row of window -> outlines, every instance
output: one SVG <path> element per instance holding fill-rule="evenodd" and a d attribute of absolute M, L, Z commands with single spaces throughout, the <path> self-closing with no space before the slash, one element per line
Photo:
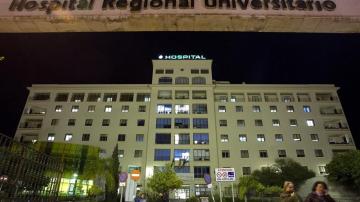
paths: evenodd
<path fill-rule="evenodd" d="M 257 105 L 253 105 L 255 106 L 252 106 L 252 111 L 255 112 L 261 112 L 261 107 Z M 286 111 L 289 112 L 293 112 L 295 111 L 294 106 L 290 105 L 286 106 Z M 303 112 L 307 113 L 311 112 L 311 107 L 306 105 L 304 106 L 303 107 Z M 220 112 L 222 113 L 227 111 L 226 106 L 218 106 L 218 112 Z M 269 106 L 269 111 L 274 113 L 275 112 L 279 111 L 278 110 L 277 106 Z M 244 112 L 243 106 L 235 106 L 235 112 Z"/>
<path fill-rule="evenodd" d="M 240 158 L 250 158 L 249 151 L 250 150 L 240 150 Z M 262 158 L 268 158 L 268 151 L 266 150 L 259 150 L 259 157 Z M 323 151 L 320 149 L 315 149 L 314 152 L 315 157 L 324 157 Z M 230 151 L 228 150 L 221 150 L 222 158 L 230 158 Z M 278 157 L 282 158 L 287 156 L 286 150 L 277 150 L 278 156 Z M 299 157 L 305 157 L 305 151 L 301 149 L 297 149 L 299 150 L 296 150 L 296 156 Z"/>
<path fill-rule="evenodd" d="M 312 119 L 307 119 L 305 122 L 306 126 L 310 127 L 314 127 L 315 125 L 315 121 Z M 296 119 L 289 119 L 289 126 L 293 127 L 297 127 L 298 125 L 298 123 Z M 254 122 L 255 126 L 260 127 L 261 127 L 264 125 L 262 119 L 256 119 Z M 280 125 L 280 120 L 278 119 L 272 119 L 272 126 L 277 127 L 281 126 Z M 219 126 L 222 127 L 227 127 L 228 125 L 228 124 L 227 120 L 219 120 Z M 245 120 L 237 120 L 237 127 L 245 127 Z"/>
<path fill-rule="evenodd" d="M 175 90 L 175 99 L 189 99 L 190 97 L 190 91 L 184 90 Z M 172 99 L 173 90 L 159 90 L 158 93 L 158 99 Z M 192 99 L 207 99 L 206 92 L 207 91 L 195 90 L 193 91 L 192 92 Z"/>
<path fill-rule="evenodd" d="M 193 118 L 192 125 L 193 128 L 201 129 L 205 129 L 208 128 L 208 119 L 206 118 Z M 174 128 L 190 128 L 190 118 L 175 118 L 174 121 Z M 156 121 L 156 128 L 172 128 L 171 118 L 157 118 Z"/>
<path fill-rule="evenodd" d="M 121 112 L 129 112 L 130 108 L 130 106 L 128 105 L 122 105 L 121 108 Z M 104 108 L 104 112 L 106 112 L 108 113 L 113 111 L 113 107 L 110 105 L 106 105 Z M 55 108 L 55 112 L 62 112 L 64 111 L 64 107 L 61 105 L 56 105 Z M 79 112 L 80 108 L 80 106 L 78 105 L 73 105 L 71 108 L 71 112 Z M 142 105 L 138 106 L 138 112 L 146 112 L 146 107 L 145 105 Z M 87 111 L 88 112 L 95 112 L 96 106 L 94 105 L 89 105 Z"/>
<path fill-rule="evenodd" d="M 171 77 L 161 77 L 158 79 L 158 83 L 161 84 L 172 84 L 173 82 L 173 78 Z M 206 78 L 204 77 L 194 77 L 190 80 L 192 80 L 192 84 L 206 84 Z M 175 84 L 189 84 L 189 78 L 187 77 L 176 77 L 175 80 Z"/>
<path fill-rule="evenodd" d="M 108 139 L 108 134 L 101 134 L 98 136 L 100 142 L 106 142 Z M 144 140 L 144 134 L 136 134 L 136 142 L 143 142 Z M 71 141 L 73 137 L 73 134 L 69 133 L 66 133 L 64 137 L 64 141 Z M 82 136 L 81 140 L 84 141 L 90 141 L 90 134 L 88 133 L 84 133 L 86 134 L 82 134 Z M 53 133 L 49 133 L 47 139 L 49 142 L 53 142 L 55 139 L 55 134 Z M 126 134 L 118 134 L 118 138 L 117 136 L 118 141 L 126 141 Z"/>
<path fill-rule="evenodd" d="M 85 95 L 86 97 L 86 101 L 89 102 L 116 102 L 118 97 L 118 93 L 87 93 L 87 97 L 85 93 L 71 93 L 71 98 L 69 93 L 57 93 L 55 97 L 55 102 L 68 102 L 69 100 L 69 96 L 71 102 L 84 102 L 85 100 Z M 131 102 L 135 100 L 135 93 L 120 93 L 119 100 L 121 102 Z M 32 100 L 38 100 L 42 101 L 46 100 L 50 100 L 50 93 L 35 93 L 32 98 Z M 137 93 L 136 96 L 136 101 L 139 102 L 149 102 L 150 100 L 150 93 Z"/>
<path fill-rule="evenodd" d="M 93 126 L 93 119 L 85 119 L 84 127 L 85 126 Z M 110 119 L 102 119 L 101 126 L 110 126 Z M 136 122 L 136 126 L 145 126 L 145 120 L 143 119 L 138 119 Z M 127 126 L 128 124 L 128 120 L 126 119 L 120 119 L 119 126 Z M 70 126 L 75 126 L 76 124 L 76 119 L 68 119 L 68 121 L 67 125 Z M 52 119 L 51 122 L 51 126 L 55 126 L 59 125 L 59 119 Z"/>
<path fill-rule="evenodd" d="M 203 69 L 193 68 L 190 70 L 191 74 L 209 74 L 209 69 Z M 173 74 L 174 72 L 174 70 L 172 69 L 156 69 L 155 72 L 155 74 Z M 181 71 L 184 71 L 184 69 L 181 69 Z"/>

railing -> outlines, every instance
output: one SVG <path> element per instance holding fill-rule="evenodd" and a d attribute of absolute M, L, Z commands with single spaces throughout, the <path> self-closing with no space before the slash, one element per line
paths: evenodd
<path fill-rule="evenodd" d="M 265 95 L 265 102 L 277 102 L 280 100 L 278 98 L 274 97 L 266 97 Z"/>
<path fill-rule="evenodd" d="M 41 123 L 35 124 L 37 123 L 20 123 L 19 128 L 30 129 L 38 129 L 42 127 L 42 124 Z"/>

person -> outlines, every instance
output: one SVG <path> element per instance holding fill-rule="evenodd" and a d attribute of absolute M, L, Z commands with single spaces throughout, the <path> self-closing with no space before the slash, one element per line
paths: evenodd
<path fill-rule="evenodd" d="M 305 200 L 305 202 L 335 202 L 335 201 L 328 193 L 328 187 L 326 183 L 322 181 L 318 181 L 316 182 L 315 182 L 312 188 L 312 192 L 309 194 Z"/>
<path fill-rule="evenodd" d="M 135 202 L 140 202 L 141 201 L 138 193 L 137 193 L 135 198 L 134 201 Z"/>
<path fill-rule="evenodd" d="M 293 184 L 291 181 L 285 181 L 283 187 L 283 191 L 280 195 L 280 202 L 302 202 L 302 201 L 301 197 L 295 192 L 294 182 Z"/>
<path fill-rule="evenodd" d="M 140 202 L 146 202 L 145 194 L 143 192 L 140 197 Z"/>

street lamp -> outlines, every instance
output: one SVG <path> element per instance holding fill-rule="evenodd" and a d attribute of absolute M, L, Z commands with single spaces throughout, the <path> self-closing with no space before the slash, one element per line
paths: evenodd
<path fill-rule="evenodd" d="M 1 192 L 2 188 L 3 184 L 7 182 L 8 180 L 8 176 L 7 175 L 3 175 L 1 176 L 0 177 L 0 184 L 1 182 L 0 189 Z"/>
<path fill-rule="evenodd" d="M 75 180 L 75 182 L 73 192 L 73 196 L 75 196 L 76 192 L 76 187 L 78 174 L 76 173 L 74 173 L 73 176 Z"/>

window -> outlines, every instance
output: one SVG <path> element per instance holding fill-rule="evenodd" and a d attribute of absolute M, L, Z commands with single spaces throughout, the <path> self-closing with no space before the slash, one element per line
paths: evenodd
<path fill-rule="evenodd" d="M 209 70 L 207 69 L 201 69 L 201 74 L 209 74 Z"/>
<path fill-rule="evenodd" d="M 160 77 L 158 81 L 160 81 L 157 83 L 162 84 L 172 84 L 172 78 L 170 77 Z"/>
<path fill-rule="evenodd" d="M 293 134 L 293 140 L 296 141 L 301 141 L 301 135 L 299 134 Z"/>
<path fill-rule="evenodd" d="M 260 159 L 261 158 L 267 158 L 268 156 L 267 150 L 259 150 Z"/>
<path fill-rule="evenodd" d="M 158 93 L 158 99 L 172 99 L 172 91 L 170 90 L 159 90 Z"/>
<path fill-rule="evenodd" d="M 69 93 L 58 93 L 56 96 L 55 101 L 58 102 L 67 102 L 68 101 Z"/>
<path fill-rule="evenodd" d="M 305 155 L 304 150 L 296 150 L 297 157 L 305 157 Z"/>
<path fill-rule="evenodd" d="M 194 161 L 209 161 L 210 159 L 210 154 L 209 149 L 194 149 L 193 152 L 193 157 Z"/>
<path fill-rule="evenodd" d="M 101 134 L 99 140 L 100 141 L 107 141 L 107 134 Z"/>
<path fill-rule="evenodd" d="M 235 111 L 238 112 L 243 112 L 243 106 L 235 106 Z"/>
<path fill-rule="evenodd" d="M 252 107 L 253 111 L 254 112 L 261 112 L 261 110 L 260 106 L 254 106 Z"/>
<path fill-rule="evenodd" d="M 88 112 L 95 112 L 95 105 L 89 105 L 88 108 Z"/>
<path fill-rule="evenodd" d="M 139 102 L 149 102 L 150 100 L 150 94 L 148 93 L 137 93 L 137 96 L 136 101 Z"/>
<path fill-rule="evenodd" d="M 249 93 L 248 96 L 248 101 L 251 102 L 262 102 L 262 98 L 260 94 L 256 93 Z"/>
<path fill-rule="evenodd" d="M 121 109 L 121 112 L 129 112 L 129 106 L 127 105 L 123 105 Z"/>
<path fill-rule="evenodd" d="M 230 151 L 228 150 L 222 150 L 222 158 L 230 158 Z"/>
<path fill-rule="evenodd" d="M 137 120 L 137 126 L 145 126 L 145 120 L 144 119 L 141 119 Z"/>
<path fill-rule="evenodd" d="M 192 84 L 206 84 L 206 81 L 205 77 L 193 77 L 192 80 Z"/>
<path fill-rule="evenodd" d="M 207 105 L 205 104 L 193 104 L 192 107 L 193 114 L 207 114 Z"/>
<path fill-rule="evenodd" d="M 187 133 L 181 133 L 179 134 L 175 134 L 174 137 L 174 144 L 178 145 L 181 144 L 190 144 L 190 135 Z"/>
<path fill-rule="evenodd" d="M 62 105 L 57 105 L 55 108 L 55 112 L 62 112 Z"/>
<path fill-rule="evenodd" d="M 175 91 L 175 99 L 189 99 L 189 91 Z"/>
<path fill-rule="evenodd" d="M 71 140 L 73 136 L 72 134 L 65 134 L 65 136 L 64 140 L 67 141 L 71 141 Z"/>
<path fill-rule="evenodd" d="M 155 144 L 171 144 L 171 133 L 156 133 L 155 136 Z"/>
<path fill-rule="evenodd" d="M 105 105 L 105 110 L 103 111 L 107 112 L 111 112 L 112 110 L 112 106 L 107 105 L 106 107 Z"/>
<path fill-rule="evenodd" d="M 221 137 L 221 142 L 228 142 L 229 140 L 228 135 L 226 134 L 222 134 Z"/>
<path fill-rule="evenodd" d="M 170 104 L 158 104 L 157 107 L 157 113 L 160 114 L 171 114 L 172 110 L 172 105 Z"/>
<path fill-rule="evenodd" d="M 306 113 L 310 113 L 311 111 L 311 107 L 309 106 L 303 106 L 303 111 Z"/>
<path fill-rule="evenodd" d="M 209 135 L 206 133 L 194 133 L 193 136 L 193 144 L 209 144 Z"/>
<path fill-rule="evenodd" d="M 287 156 L 286 151 L 287 150 L 278 150 L 278 156 L 281 158 L 285 158 Z"/>
<path fill-rule="evenodd" d="M 117 98 L 117 93 L 105 93 L 104 96 L 103 101 L 106 102 L 116 102 Z"/>
<path fill-rule="evenodd" d="M 101 100 L 101 94 L 99 93 L 89 93 L 87 97 L 87 102 L 100 102 Z"/>
<path fill-rule="evenodd" d="M 265 142 L 265 135 L 263 134 L 257 134 L 257 141 L 260 142 Z"/>
<path fill-rule="evenodd" d="M 175 84 L 189 84 L 189 78 L 185 77 L 176 77 L 175 80 Z"/>
<path fill-rule="evenodd" d="M 194 178 L 203 178 L 204 176 L 204 174 L 210 174 L 210 167 L 208 166 L 194 166 Z"/>
<path fill-rule="evenodd" d="M 323 151 L 320 149 L 316 149 L 314 150 L 315 154 L 315 157 L 324 157 Z"/>
<path fill-rule="evenodd" d="M 173 74 L 174 70 L 172 69 L 165 69 L 165 74 Z"/>
<path fill-rule="evenodd" d="M 178 114 L 189 114 L 189 105 L 175 105 L 175 113 Z"/>
<path fill-rule="evenodd" d="M 277 112 L 277 106 L 270 106 L 270 112 L 274 113 Z"/>
<path fill-rule="evenodd" d="M 71 98 L 71 102 L 83 102 L 84 101 L 85 93 L 73 93 Z"/>
<path fill-rule="evenodd" d="M 123 126 L 127 126 L 127 119 L 120 119 L 120 124 L 118 125 Z"/>
<path fill-rule="evenodd" d="M 240 134 L 239 137 L 240 142 L 247 142 L 247 135 L 245 134 Z"/>
<path fill-rule="evenodd" d="M 195 196 L 197 197 L 204 196 L 208 196 L 209 194 L 209 190 L 208 185 L 204 184 L 196 184 L 195 187 Z"/>
<path fill-rule="evenodd" d="M 310 134 L 311 140 L 315 142 L 318 142 L 319 140 L 319 138 L 317 134 Z"/>
<path fill-rule="evenodd" d="M 118 134 L 118 141 L 125 141 L 126 139 L 126 135 L 124 134 Z"/>
<path fill-rule="evenodd" d="M 86 119 L 85 122 L 85 126 L 92 126 L 93 122 L 93 119 Z"/>
<path fill-rule="evenodd" d="M 103 119 L 102 122 L 102 126 L 109 126 L 110 124 L 110 119 Z"/>
<path fill-rule="evenodd" d="M 208 128 L 208 119 L 206 118 L 194 118 L 193 121 L 193 128 Z"/>
<path fill-rule="evenodd" d="M 249 167 L 242 167 L 243 176 L 244 175 L 251 175 L 251 168 Z"/>
<path fill-rule="evenodd" d="M 183 164 L 181 165 L 183 166 L 187 163 L 189 162 L 190 156 L 190 150 L 188 149 L 175 149 L 174 152 L 174 157 L 173 157 L 175 161 L 182 161 Z"/>
<path fill-rule="evenodd" d="M 282 102 L 294 102 L 295 100 L 294 96 L 291 94 L 287 94 L 284 93 L 280 94 Z"/>
<path fill-rule="evenodd" d="M 155 72 L 155 74 L 164 74 L 164 69 L 156 69 Z"/>
<path fill-rule="evenodd" d="M 144 105 L 140 105 L 138 108 L 138 112 L 146 112 L 146 106 Z"/>
<path fill-rule="evenodd" d="M 170 160 L 171 150 L 169 149 L 155 149 L 154 156 L 154 161 L 168 161 Z"/>
<path fill-rule="evenodd" d="M 82 141 L 89 141 L 90 139 L 90 134 L 83 134 L 82 137 Z"/>
<path fill-rule="evenodd" d="M 245 120 L 237 120 L 237 126 L 240 127 L 245 127 Z"/>
<path fill-rule="evenodd" d="M 287 112 L 294 112 L 294 107 L 292 106 L 287 106 Z"/>
<path fill-rule="evenodd" d="M 120 96 L 120 100 L 118 101 L 123 102 L 132 102 L 134 98 L 134 93 L 121 93 Z"/>
<path fill-rule="evenodd" d="M 72 106 L 71 112 L 78 112 L 79 110 L 79 106 Z"/>
<path fill-rule="evenodd" d="M 220 127 L 226 127 L 227 125 L 227 120 L 219 120 L 219 123 Z"/>
<path fill-rule="evenodd" d="M 47 141 L 49 142 L 53 142 L 55 139 L 55 134 L 53 133 L 49 133 L 48 136 Z"/>
<path fill-rule="evenodd" d="M 281 134 L 275 134 L 275 138 L 276 142 L 283 142 L 283 135 Z"/>
<path fill-rule="evenodd" d="M 143 142 L 144 140 L 144 134 L 136 134 L 136 142 Z"/>
<path fill-rule="evenodd" d="M 263 121 L 261 120 L 255 120 L 255 126 L 259 127 L 262 126 L 263 126 Z"/>
<path fill-rule="evenodd" d="M 191 74 L 199 74 L 199 69 L 191 69 Z"/>
<path fill-rule="evenodd" d="M 49 100 L 50 98 L 50 93 L 35 93 L 33 97 L 32 96 L 32 100 L 36 100 L 40 101 Z"/>
<path fill-rule="evenodd" d="M 264 93 L 264 97 L 266 102 L 278 102 L 279 100 L 278 101 L 278 97 L 277 93 Z"/>
<path fill-rule="evenodd" d="M 190 120 L 189 118 L 175 118 L 175 128 L 189 128 L 189 124 Z"/>
<path fill-rule="evenodd" d="M 319 170 L 319 173 L 322 174 L 326 174 L 327 173 L 326 170 L 326 166 L 318 166 Z"/>
<path fill-rule="evenodd" d="M 118 156 L 119 158 L 123 158 L 124 156 L 124 150 L 118 150 Z"/>
<path fill-rule="evenodd" d="M 135 150 L 134 153 L 134 158 L 141 158 L 142 156 L 143 150 Z"/>
<path fill-rule="evenodd" d="M 206 99 L 207 98 L 206 93 L 206 91 L 192 91 L 192 99 Z"/>
<path fill-rule="evenodd" d="M 311 127 L 315 126 L 314 120 L 313 119 L 310 119 L 306 120 L 306 122 L 307 126 Z"/>
<path fill-rule="evenodd" d="M 218 106 L 218 112 L 226 112 L 226 107 L 224 106 Z"/>
<path fill-rule="evenodd" d="M 245 102 L 245 95 L 242 93 L 231 93 L 230 100 L 232 102 Z"/>
<path fill-rule="evenodd" d="M 280 120 L 276 119 L 273 119 L 272 121 L 272 125 L 275 127 L 279 127 L 280 125 Z"/>
<path fill-rule="evenodd" d="M 249 151 L 247 150 L 240 150 L 240 157 L 243 158 L 249 158 Z"/>
<path fill-rule="evenodd" d="M 68 126 L 75 126 L 75 124 L 76 120 L 74 119 L 69 119 L 68 122 Z"/>
<path fill-rule="evenodd" d="M 171 128 L 171 118 L 157 118 L 156 121 L 156 128 Z"/>
<path fill-rule="evenodd" d="M 297 126 L 297 120 L 295 119 L 290 119 L 290 126 L 295 127 Z"/>
<path fill-rule="evenodd" d="M 52 119 L 51 122 L 51 126 L 53 126 L 58 125 L 59 119 Z"/>

